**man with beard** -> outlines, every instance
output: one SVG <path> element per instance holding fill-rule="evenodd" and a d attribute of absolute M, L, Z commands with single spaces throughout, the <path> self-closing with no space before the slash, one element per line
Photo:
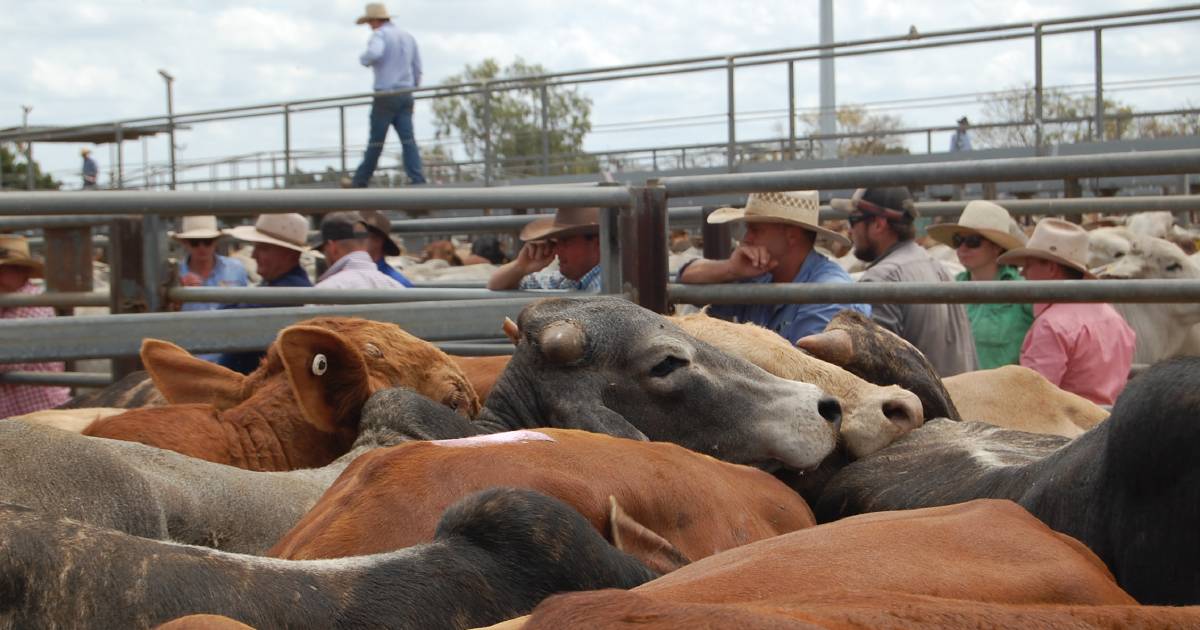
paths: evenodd
<path fill-rule="evenodd" d="M 847 210 L 855 256 L 869 264 L 859 281 L 864 282 L 952 282 L 949 273 L 921 247 L 914 242 L 915 230 L 913 223 L 917 213 L 908 189 L 904 187 L 858 189 L 850 200 L 834 199 L 834 207 Z M 925 355 L 940 376 L 945 377 L 978 369 L 978 361 L 968 317 L 962 304 L 872 304 L 872 317 L 878 323 L 911 343 Z"/>

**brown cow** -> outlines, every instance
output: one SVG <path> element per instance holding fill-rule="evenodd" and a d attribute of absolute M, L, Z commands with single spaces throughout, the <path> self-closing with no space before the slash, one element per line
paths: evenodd
<path fill-rule="evenodd" d="M 448 356 L 429 343 L 408 334 L 395 325 L 351 318 L 317 318 L 283 329 L 258 370 L 246 376 L 196 358 L 169 342 L 150 340 L 143 342 L 142 357 L 157 387 L 174 405 L 137 409 L 99 420 L 84 430 L 85 435 L 139 442 L 211 461 L 259 471 L 276 471 L 325 466 L 348 450 L 357 435 L 359 412 L 371 393 L 388 387 L 406 386 L 471 418 L 480 410 L 474 388 Z M 330 403 L 316 381 L 336 381 L 337 398 Z"/>
<path fill-rule="evenodd" d="M 423 250 L 420 258 L 420 262 L 426 262 L 430 260 L 437 259 L 446 261 L 452 266 L 462 266 L 463 262 L 459 256 L 453 243 L 447 240 L 440 240 L 429 243 Z"/>
<path fill-rule="evenodd" d="M 153 630 L 254 630 L 252 627 L 225 616 L 206 614 L 196 614 L 178 618 L 157 626 Z"/>
<path fill-rule="evenodd" d="M 681 621 L 697 610 L 711 611 L 710 620 L 753 618 L 761 611 L 803 610 L 807 606 L 844 602 L 843 595 L 866 592 L 896 595 L 898 600 L 932 596 L 992 604 L 1027 605 L 1131 606 L 1137 602 L 1117 586 L 1104 564 L 1078 540 L 1053 531 L 1013 502 L 992 500 L 978 500 L 962 504 L 916 510 L 878 513 L 855 517 L 749 544 L 696 562 L 625 593 L 607 592 L 552 597 L 536 609 L 525 628 L 578 627 L 619 627 L 619 620 L 640 619 L 647 628 L 690 627 Z M 904 615 L 907 608 L 900 604 L 894 613 Z M 882 626 L 908 619 L 903 615 Z"/>
<path fill-rule="evenodd" d="M 814 525 L 807 503 L 783 484 L 759 469 L 726 463 L 669 443 L 637 441 L 575 430 L 536 429 L 433 442 L 413 442 L 368 452 L 354 461 L 307 514 L 267 555 L 296 560 L 330 558 L 384 552 L 433 540 L 435 524 L 448 505 L 474 491 L 498 485 L 528 488 L 559 498 L 582 513 L 596 529 L 661 573 L 689 562 L 739 545 Z"/>

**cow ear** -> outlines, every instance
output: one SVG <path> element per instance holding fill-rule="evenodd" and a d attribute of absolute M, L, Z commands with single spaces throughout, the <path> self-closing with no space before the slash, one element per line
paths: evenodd
<path fill-rule="evenodd" d="M 822 360 L 840 366 L 846 366 L 851 362 L 854 356 L 854 347 L 853 340 L 850 334 L 843 330 L 828 330 L 823 332 L 801 338 L 796 342 L 795 346 Z"/>
<path fill-rule="evenodd" d="M 321 327 L 300 325 L 288 327 L 281 332 L 276 342 L 292 392 L 309 422 L 321 430 L 333 432 L 343 425 L 357 422 L 363 405 L 371 392 L 367 367 L 361 353 L 337 333 Z"/>
<path fill-rule="evenodd" d="M 194 356 L 175 344 L 158 339 L 144 339 L 141 346 L 140 357 L 155 386 L 170 404 L 187 404 L 191 403 L 210 404 L 219 410 L 229 409 L 244 401 L 243 388 L 245 376 L 232 370 Z"/>
<path fill-rule="evenodd" d="M 635 557 L 649 568 L 661 575 L 666 574 L 690 563 L 690 559 L 667 540 L 631 517 L 621 508 L 615 497 L 609 495 L 609 532 L 610 542 L 618 549 Z"/>
<path fill-rule="evenodd" d="M 505 317 L 502 327 L 504 333 L 514 345 L 519 345 L 521 338 L 521 334 L 518 326 L 514 321 L 507 317 Z"/>

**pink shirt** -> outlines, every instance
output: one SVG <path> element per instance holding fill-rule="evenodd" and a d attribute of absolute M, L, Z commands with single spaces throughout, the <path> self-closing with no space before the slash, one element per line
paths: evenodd
<path fill-rule="evenodd" d="M 50 408 L 65 403 L 70 397 L 70 389 L 63 387 L 48 387 L 0 383 L 0 419 Z M 0 319 L 52 318 L 56 315 L 52 307 L 35 306 L 23 307 L 0 308 Z M 0 364 L 0 372 L 25 371 L 61 372 L 65 369 L 62 361 L 18 364 Z M 42 293 L 41 289 L 28 282 L 14 293 L 16 294 L 36 295 Z"/>
<path fill-rule="evenodd" d="M 1062 303 L 1058 304 L 1034 304 L 1035 319 L 1024 340 L 1019 363 L 1038 372 L 1060 388 L 1084 397 L 1097 404 L 1112 405 L 1126 384 L 1134 355 L 1136 335 L 1119 313 L 1108 304 Z"/>

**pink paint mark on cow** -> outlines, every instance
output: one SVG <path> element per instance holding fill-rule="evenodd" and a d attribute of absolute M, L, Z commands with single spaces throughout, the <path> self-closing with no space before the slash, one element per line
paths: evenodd
<path fill-rule="evenodd" d="M 450 447 L 477 447 L 519 442 L 538 441 L 555 441 L 552 437 L 538 432 L 525 430 L 514 431 L 453 439 L 432 441 L 433 444 Z"/>

